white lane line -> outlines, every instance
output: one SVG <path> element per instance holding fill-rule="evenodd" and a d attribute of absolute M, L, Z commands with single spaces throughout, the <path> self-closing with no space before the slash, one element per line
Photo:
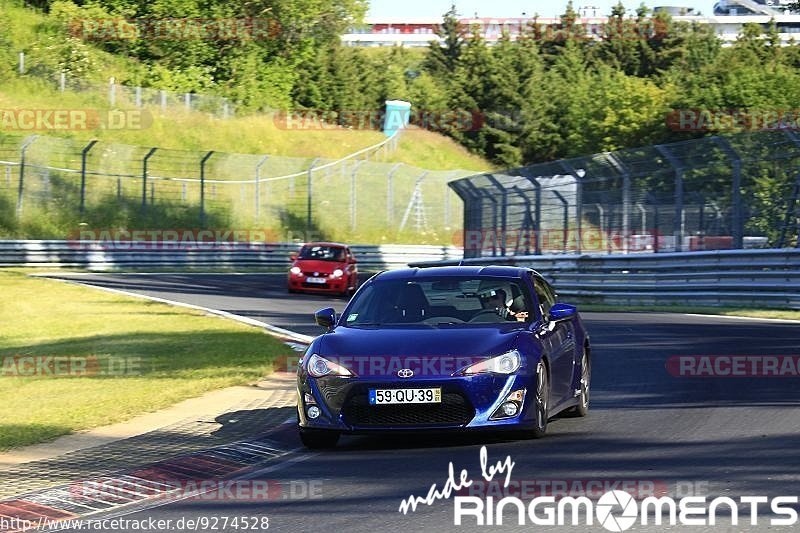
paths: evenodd
<path fill-rule="evenodd" d="M 784 319 L 770 318 L 752 317 L 732 315 L 697 314 L 687 313 L 681 313 L 685 316 L 708 318 L 717 318 L 738 320 L 753 321 L 772 322 L 777 323 L 800 324 L 800 320 Z"/>
<path fill-rule="evenodd" d="M 50 272 L 34 273 L 28 274 L 32 277 L 85 276 L 101 276 L 105 275 L 122 276 L 154 276 L 177 275 L 200 276 L 218 276 L 222 275 L 243 276 L 262 276 L 266 275 L 273 276 L 285 276 L 286 272 L 231 272 L 227 271 L 213 272 L 174 272 L 167 271 L 163 272 Z"/>
<path fill-rule="evenodd" d="M 315 338 L 311 336 L 305 335 L 265 323 L 258 320 L 224 311 L 206 307 L 128 291 L 95 285 L 94 284 L 54 277 L 48 279 L 81 286 L 88 287 L 116 294 L 144 299 L 160 303 L 201 311 L 249 325 L 262 328 L 271 334 L 304 344 L 310 344 Z"/>

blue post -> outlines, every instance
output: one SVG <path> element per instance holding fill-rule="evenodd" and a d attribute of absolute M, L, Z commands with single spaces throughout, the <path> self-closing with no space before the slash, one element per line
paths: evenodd
<path fill-rule="evenodd" d="M 403 129 L 409 124 L 411 111 L 411 103 L 398 100 L 390 100 L 386 102 L 386 112 L 384 122 L 384 132 L 386 136 L 391 137 L 395 135 L 399 130 Z"/>

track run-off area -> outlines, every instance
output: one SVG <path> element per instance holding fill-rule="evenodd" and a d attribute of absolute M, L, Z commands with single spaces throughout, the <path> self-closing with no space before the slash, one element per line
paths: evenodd
<path fill-rule="evenodd" d="M 800 353 L 800 323 L 661 313 L 585 313 L 581 314 L 591 337 L 593 361 L 591 412 L 587 418 L 560 418 L 553 421 L 544 440 L 525 440 L 488 436 L 343 437 L 337 449 L 315 453 L 303 449 L 290 423 L 276 429 L 272 438 L 286 452 L 261 471 L 249 473 L 249 479 L 280 480 L 284 487 L 296 487 L 297 495 L 284 493 L 267 501 L 190 499 L 109 512 L 108 516 L 136 519 L 205 520 L 223 517 L 268 517 L 269 529 L 281 531 L 440 531 L 454 529 L 454 504 L 448 497 L 404 515 L 398 511 L 401 501 L 412 495 L 425 496 L 433 483 L 443 487 L 451 461 L 456 473 L 465 468 L 476 481 L 481 479 L 480 449 L 486 445 L 490 465 L 509 457 L 514 461 L 512 494 L 526 501 L 537 495 L 601 487 L 600 493 L 627 484 L 646 492 L 653 489 L 677 498 L 685 496 L 729 497 L 798 495 L 800 482 L 800 378 L 787 367 Z M 313 312 L 323 307 L 345 308 L 345 298 L 287 294 L 285 275 L 279 274 L 57 274 L 52 277 L 225 311 L 308 336 L 321 335 L 322 329 L 313 324 Z M 721 516 L 716 526 L 674 526 L 671 531 L 744 531 L 768 529 L 768 519 L 762 516 L 758 526 L 750 525 L 746 515 L 733 527 L 728 516 Z M 756 376 L 722 375 L 724 368 L 750 373 L 753 358 L 778 364 Z M 516 526 L 516 513 L 509 511 L 503 530 L 531 531 L 535 526 Z M 606 530 L 596 522 L 591 526 L 535 527 L 539 530 Z M 480 530 L 472 517 L 456 530 Z M 483 498 L 487 489 L 476 482 L 473 494 Z M 630 531 L 664 529 L 636 524 Z M 241 530 L 227 525 L 225 531 Z M 256 435 L 266 428 L 253 428 Z"/>

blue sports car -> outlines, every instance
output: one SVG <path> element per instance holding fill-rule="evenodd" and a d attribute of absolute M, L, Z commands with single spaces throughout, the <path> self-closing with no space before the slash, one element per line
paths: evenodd
<path fill-rule="evenodd" d="M 310 448 L 335 447 L 341 434 L 436 431 L 513 430 L 534 438 L 545 436 L 549 419 L 565 410 L 578 417 L 588 414 L 591 365 L 589 337 L 574 306 L 556 302 L 555 290 L 535 271 L 524 268 L 493 266 L 485 267 L 458 266 L 387 271 L 373 277 L 361 287 L 339 318 L 331 308 L 316 312 L 315 321 L 329 331 L 312 341 L 299 366 L 297 378 L 299 431 L 303 444 Z"/>

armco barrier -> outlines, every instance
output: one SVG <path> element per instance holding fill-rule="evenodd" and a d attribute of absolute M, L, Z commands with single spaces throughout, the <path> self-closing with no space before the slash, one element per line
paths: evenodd
<path fill-rule="evenodd" d="M 490 257 L 467 259 L 462 263 L 475 265 L 502 264 L 524 266 L 536 269 L 553 282 L 563 300 L 578 303 L 645 305 L 729 306 L 734 307 L 800 309 L 800 249 L 738 250 L 682 253 L 573 256 L 569 255 Z M 299 249 L 300 244 L 230 244 L 184 249 L 150 249 L 142 247 L 128 249 L 97 242 L 43 241 L 0 241 L 0 267 L 62 267 L 95 270 L 184 270 L 223 269 L 257 271 L 284 271 L 289 266 L 289 254 Z M 407 245 L 386 245 L 382 246 L 352 246 L 361 271 L 368 272 L 411 266 L 456 265 L 461 261 L 462 250 L 454 247 Z"/>
<path fill-rule="evenodd" d="M 722 306 L 728 307 L 800 309 L 800 249 L 773 249 L 769 250 L 739 250 L 683 253 L 569 256 L 563 255 L 535 256 L 487 257 L 463 260 L 465 265 L 514 265 L 534 268 L 552 282 L 564 301 L 577 303 L 647 305 Z M 414 262 L 411 266 L 430 266 L 459 264 L 455 261 Z"/>
<path fill-rule="evenodd" d="M 113 244 L 91 241 L 0 241 L 0 267 L 62 267 L 94 270 L 149 269 L 232 269 L 275 271 L 285 271 L 289 265 L 289 254 L 299 250 L 301 244 L 225 243 L 203 243 L 182 249 L 178 245 L 162 244 L 157 249 L 144 243 Z M 379 246 L 351 246 L 360 270 L 366 272 L 403 267 L 412 262 L 437 261 L 462 257 L 462 250 L 454 247 L 428 246 L 383 245 Z"/>

